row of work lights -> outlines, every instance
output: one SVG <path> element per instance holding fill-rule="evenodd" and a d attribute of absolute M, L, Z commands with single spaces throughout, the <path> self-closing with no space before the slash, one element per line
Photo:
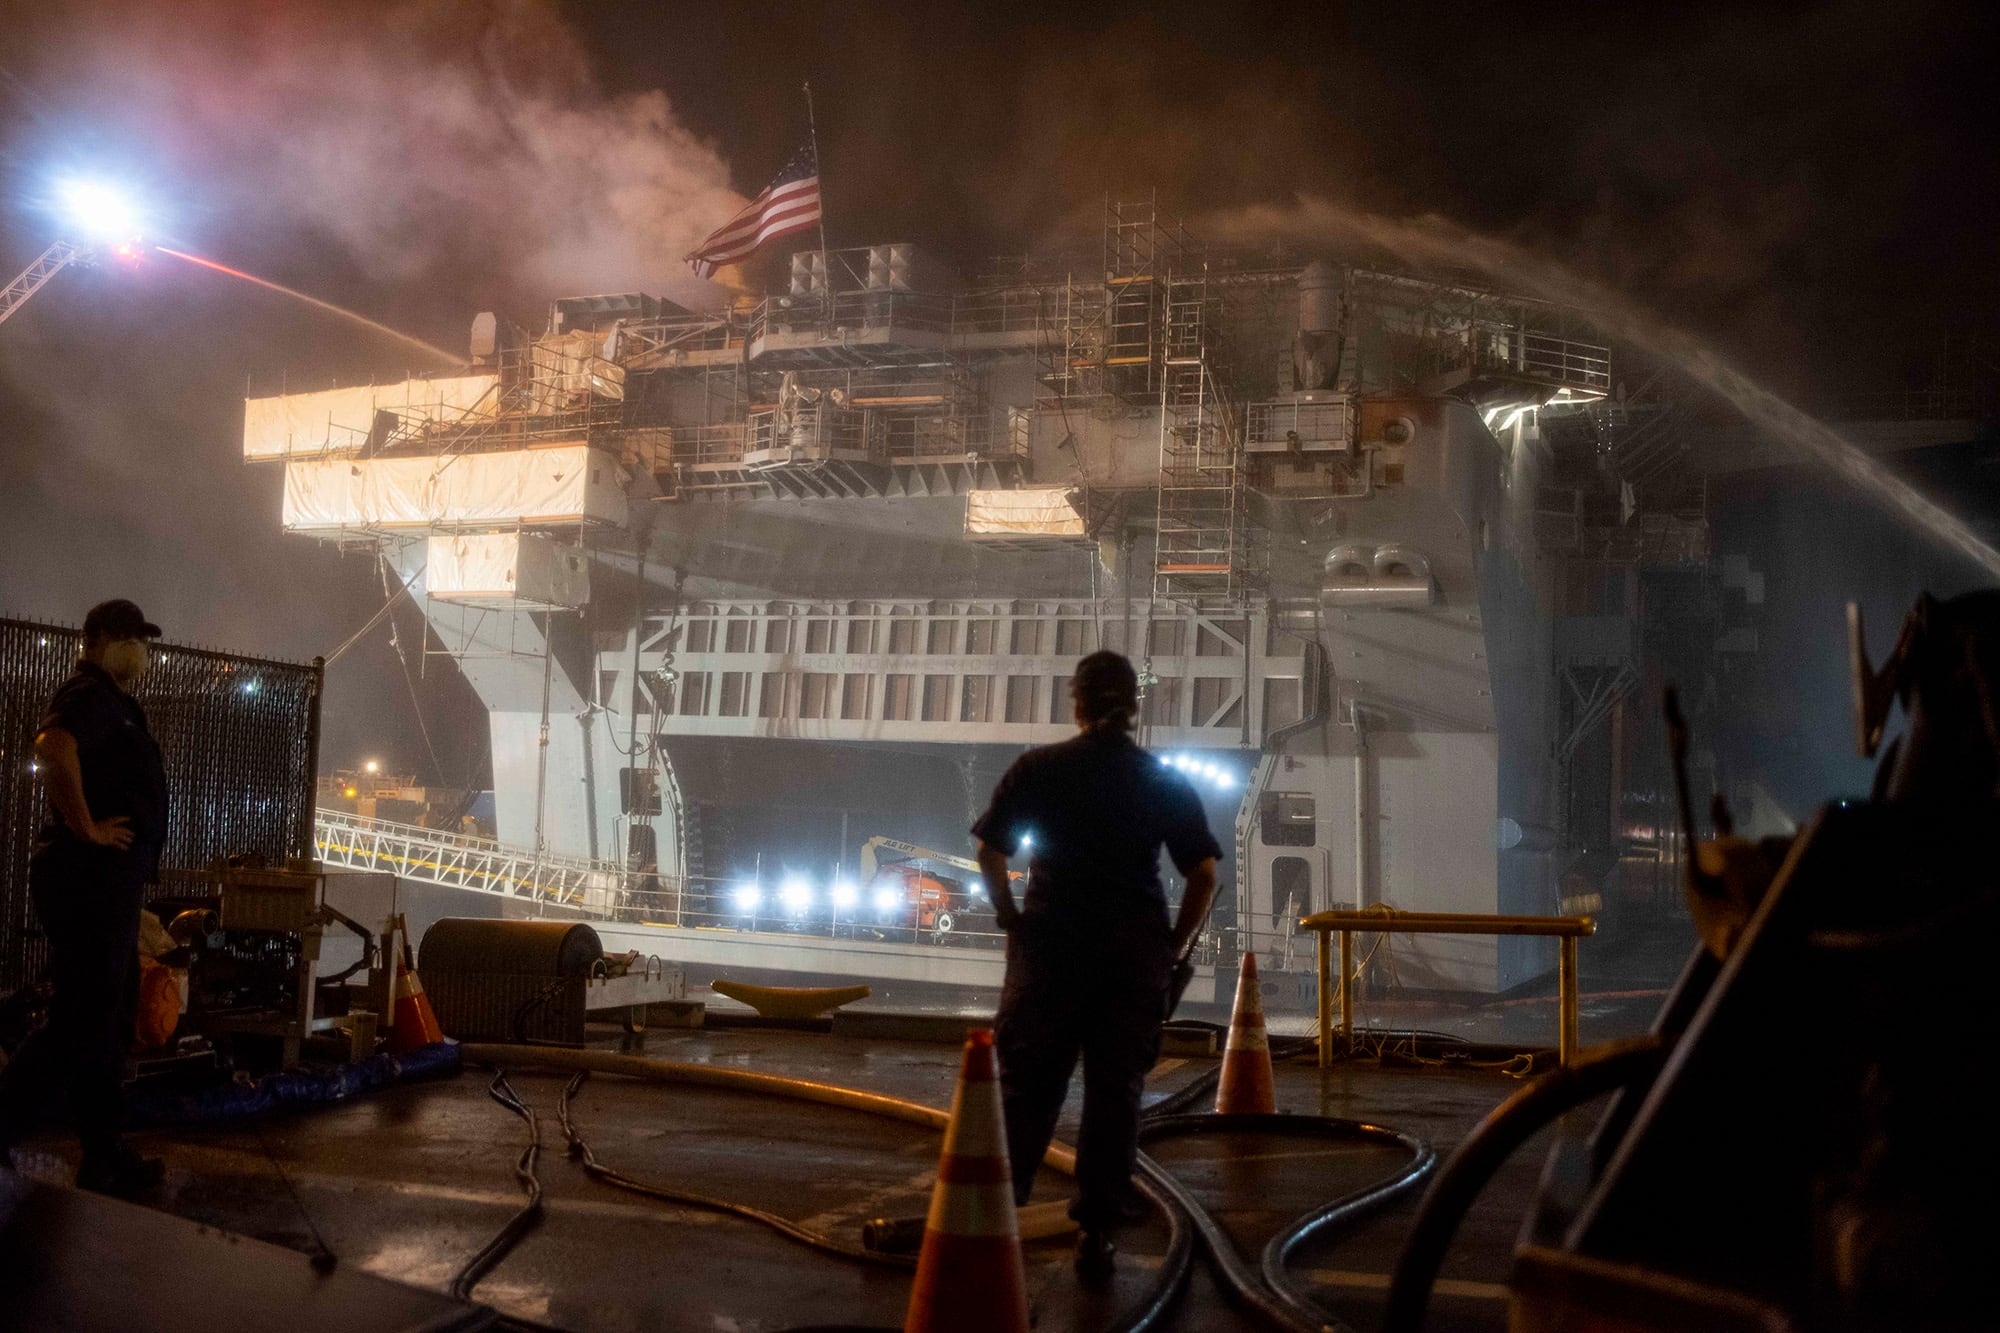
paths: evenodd
<path fill-rule="evenodd" d="M 1170 753 L 1159 756 L 1162 765 L 1172 768 L 1193 780 L 1204 782 L 1217 791 L 1232 791 L 1239 783 L 1238 775 L 1227 767 L 1189 753 Z"/>

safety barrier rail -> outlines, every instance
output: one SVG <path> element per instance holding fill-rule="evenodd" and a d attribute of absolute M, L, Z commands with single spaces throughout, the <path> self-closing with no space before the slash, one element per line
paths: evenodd
<path fill-rule="evenodd" d="M 609 913 L 614 907 L 627 872 L 620 863 L 505 846 L 491 840 L 439 830 L 378 820 L 322 808 L 315 813 L 314 854 L 325 864 L 355 869 L 381 871 L 444 885 L 536 900 L 592 912 Z"/>
<path fill-rule="evenodd" d="M 1577 1050 L 1577 938 L 1595 934 L 1595 920 L 1589 917 L 1549 917 L 1385 911 L 1379 909 L 1358 911 L 1327 911 L 1300 918 L 1299 929 L 1316 932 L 1317 1004 L 1320 1067 L 1330 1066 L 1334 1051 L 1331 1010 L 1337 993 L 1331 983 L 1331 935 L 1339 934 L 1340 974 L 1337 991 L 1342 1051 L 1352 1047 L 1353 936 L 1357 933 L 1419 933 L 1509 936 L 1553 936 L 1559 940 L 1558 982 L 1559 1054 L 1562 1064 L 1571 1064 Z"/>

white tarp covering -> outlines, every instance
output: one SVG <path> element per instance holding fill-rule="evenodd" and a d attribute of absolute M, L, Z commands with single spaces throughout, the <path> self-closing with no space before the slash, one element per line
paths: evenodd
<path fill-rule="evenodd" d="M 428 538 L 424 590 L 433 599 L 541 610 L 582 607 L 588 600 L 588 556 L 584 550 L 535 533 L 439 533 Z"/>
<path fill-rule="evenodd" d="M 492 416 L 498 396 L 489 394 L 497 377 L 490 373 L 410 380 L 398 383 L 333 389 L 316 392 L 246 399 L 243 444 L 245 459 L 264 459 L 356 451 L 365 443 L 378 409 L 440 422 Z"/>
<path fill-rule="evenodd" d="M 614 458 L 580 443 L 493 453 L 374 459 L 292 460 L 286 466 L 282 524 L 288 531 L 321 532 L 377 528 L 488 527 L 522 524 L 624 523 L 626 512 L 621 469 Z"/>
<path fill-rule="evenodd" d="M 973 490 L 968 493 L 966 530 L 968 537 L 1054 538 L 1085 538 L 1085 523 L 1068 498 L 1071 487 L 1054 486 L 999 490 Z"/>

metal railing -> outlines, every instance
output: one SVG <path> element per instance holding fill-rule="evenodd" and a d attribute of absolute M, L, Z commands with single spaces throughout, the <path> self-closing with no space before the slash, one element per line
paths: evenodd
<path fill-rule="evenodd" d="M 885 420 L 864 411 L 837 408 L 825 403 L 799 403 L 787 410 L 775 409 L 750 413 L 744 447 L 745 455 L 786 451 L 787 458 L 772 461 L 801 463 L 821 460 L 833 454 L 864 454 L 872 459 L 886 454 Z"/>
<path fill-rule="evenodd" d="M 830 311 L 827 296 L 819 294 L 767 298 L 757 306 L 750 320 L 750 337 L 759 339 L 771 332 L 809 332 L 830 327 L 853 329 L 893 325 L 943 334 L 953 339 L 1006 334 L 1034 334 L 1078 320 L 1087 321 L 1101 313 L 1104 301 L 1102 289 L 1079 290 L 1066 304 L 1062 291 L 1033 286 L 980 289 L 954 295 L 892 290 L 859 290 L 834 292 Z"/>
<path fill-rule="evenodd" d="M 953 297 L 949 332 L 956 338 L 985 334 L 1039 332 L 1051 306 L 1050 295 L 1038 287 L 1008 287 L 973 292 Z"/>
<path fill-rule="evenodd" d="M 1300 447 L 1330 446 L 1343 451 L 1352 449 L 1358 437 L 1358 409 L 1353 397 L 1343 395 L 1335 399 L 1319 401 L 1275 400 L 1250 403 L 1246 411 L 1246 442 L 1251 446 L 1290 446 L 1294 435 Z"/>
<path fill-rule="evenodd" d="M 952 328 L 953 302 L 950 296 L 891 290 L 864 290 L 817 294 L 768 298 L 757 306 L 751 321 L 750 336 L 754 343 L 775 334 L 824 332 L 888 326 L 946 334 Z"/>
<path fill-rule="evenodd" d="M 604 915 L 614 912 L 629 873 L 621 863 L 506 846 L 489 839 L 370 818 L 322 808 L 315 813 L 314 848 L 318 859 L 329 865 L 362 870 L 382 871 L 446 886 L 476 890 Z"/>
<path fill-rule="evenodd" d="M 1521 329 L 1503 350 L 1503 362 L 1515 368 L 1557 383 L 1600 393 L 1610 393 L 1610 351 L 1606 346 Z"/>
<path fill-rule="evenodd" d="M 1317 1007 L 1320 1067 L 1329 1067 L 1333 1058 L 1332 1011 L 1337 993 L 1342 1051 L 1353 1048 L 1352 991 L 1354 976 L 1353 938 L 1354 934 L 1415 933 L 1509 936 L 1553 936 L 1559 940 L 1558 982 L 1559 1056 L 1565 1067 L 1573 1061 L 1577 1047 L 1577 938 L 1595 934 L 1595 921 L 1589 917 L 1545 917 L 1387 911 L 1379 909 L 1360 911 L 1327 911 L 1300 918 L 1299 929 L 1316 933 Z M 1330 934 L 1339 934 L 1340 974 L 1337 989 L 1332 985 Z"/>

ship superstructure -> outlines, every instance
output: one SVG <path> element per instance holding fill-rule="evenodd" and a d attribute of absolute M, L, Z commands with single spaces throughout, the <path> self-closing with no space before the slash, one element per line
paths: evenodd
<path fill-rule="evenodd" d="M 1207 252 L 1149 202 L 1108 205 L 1101 257 L 1012 263 L 1002 274 L 965 280 L 906 244 L 797 254 L 785 291 L 702 312 L 636 293 L 557 300 L 540 333 L 481 314 L 463 374 L 248 401 L 245 456 L 283 463 L 287 530 L 378 550 L 490 711 L 498 843 L 542 858 L 605 866 L 583 906 L 601 914 L 684 925 L 726 919 L 732 886 L 784 842 L 825 863 L 873 833 L 955 847 L 992 779 L 1020 748 L 1071 735 L 1065 684 L 1078 656 L 1106 646 L 1141 666 L 1144 744 L 1199 776 L 1213 819 L 1234 827 L 1225 938 L 1303 970 L 1289 936 L 1299 913 L 1339 906 L 1549 913 L 1602 877 L 1613 803 L 1579 807 L 1570 777 L 1581 763 L 1617 787 L 1618 713 L 1638 677 L 1628 600 L 1640 567 L 1705 559 L 1702 498 L 1680 467 L 1672 402 L 1649 381 L 1623 393 L 1611 350 L 1582 313 L 1341 258 Z M 1434 939 L 1396 950 L 1404 983 L 1493 992 L 1548 967 L 1529 942 Z"/>

